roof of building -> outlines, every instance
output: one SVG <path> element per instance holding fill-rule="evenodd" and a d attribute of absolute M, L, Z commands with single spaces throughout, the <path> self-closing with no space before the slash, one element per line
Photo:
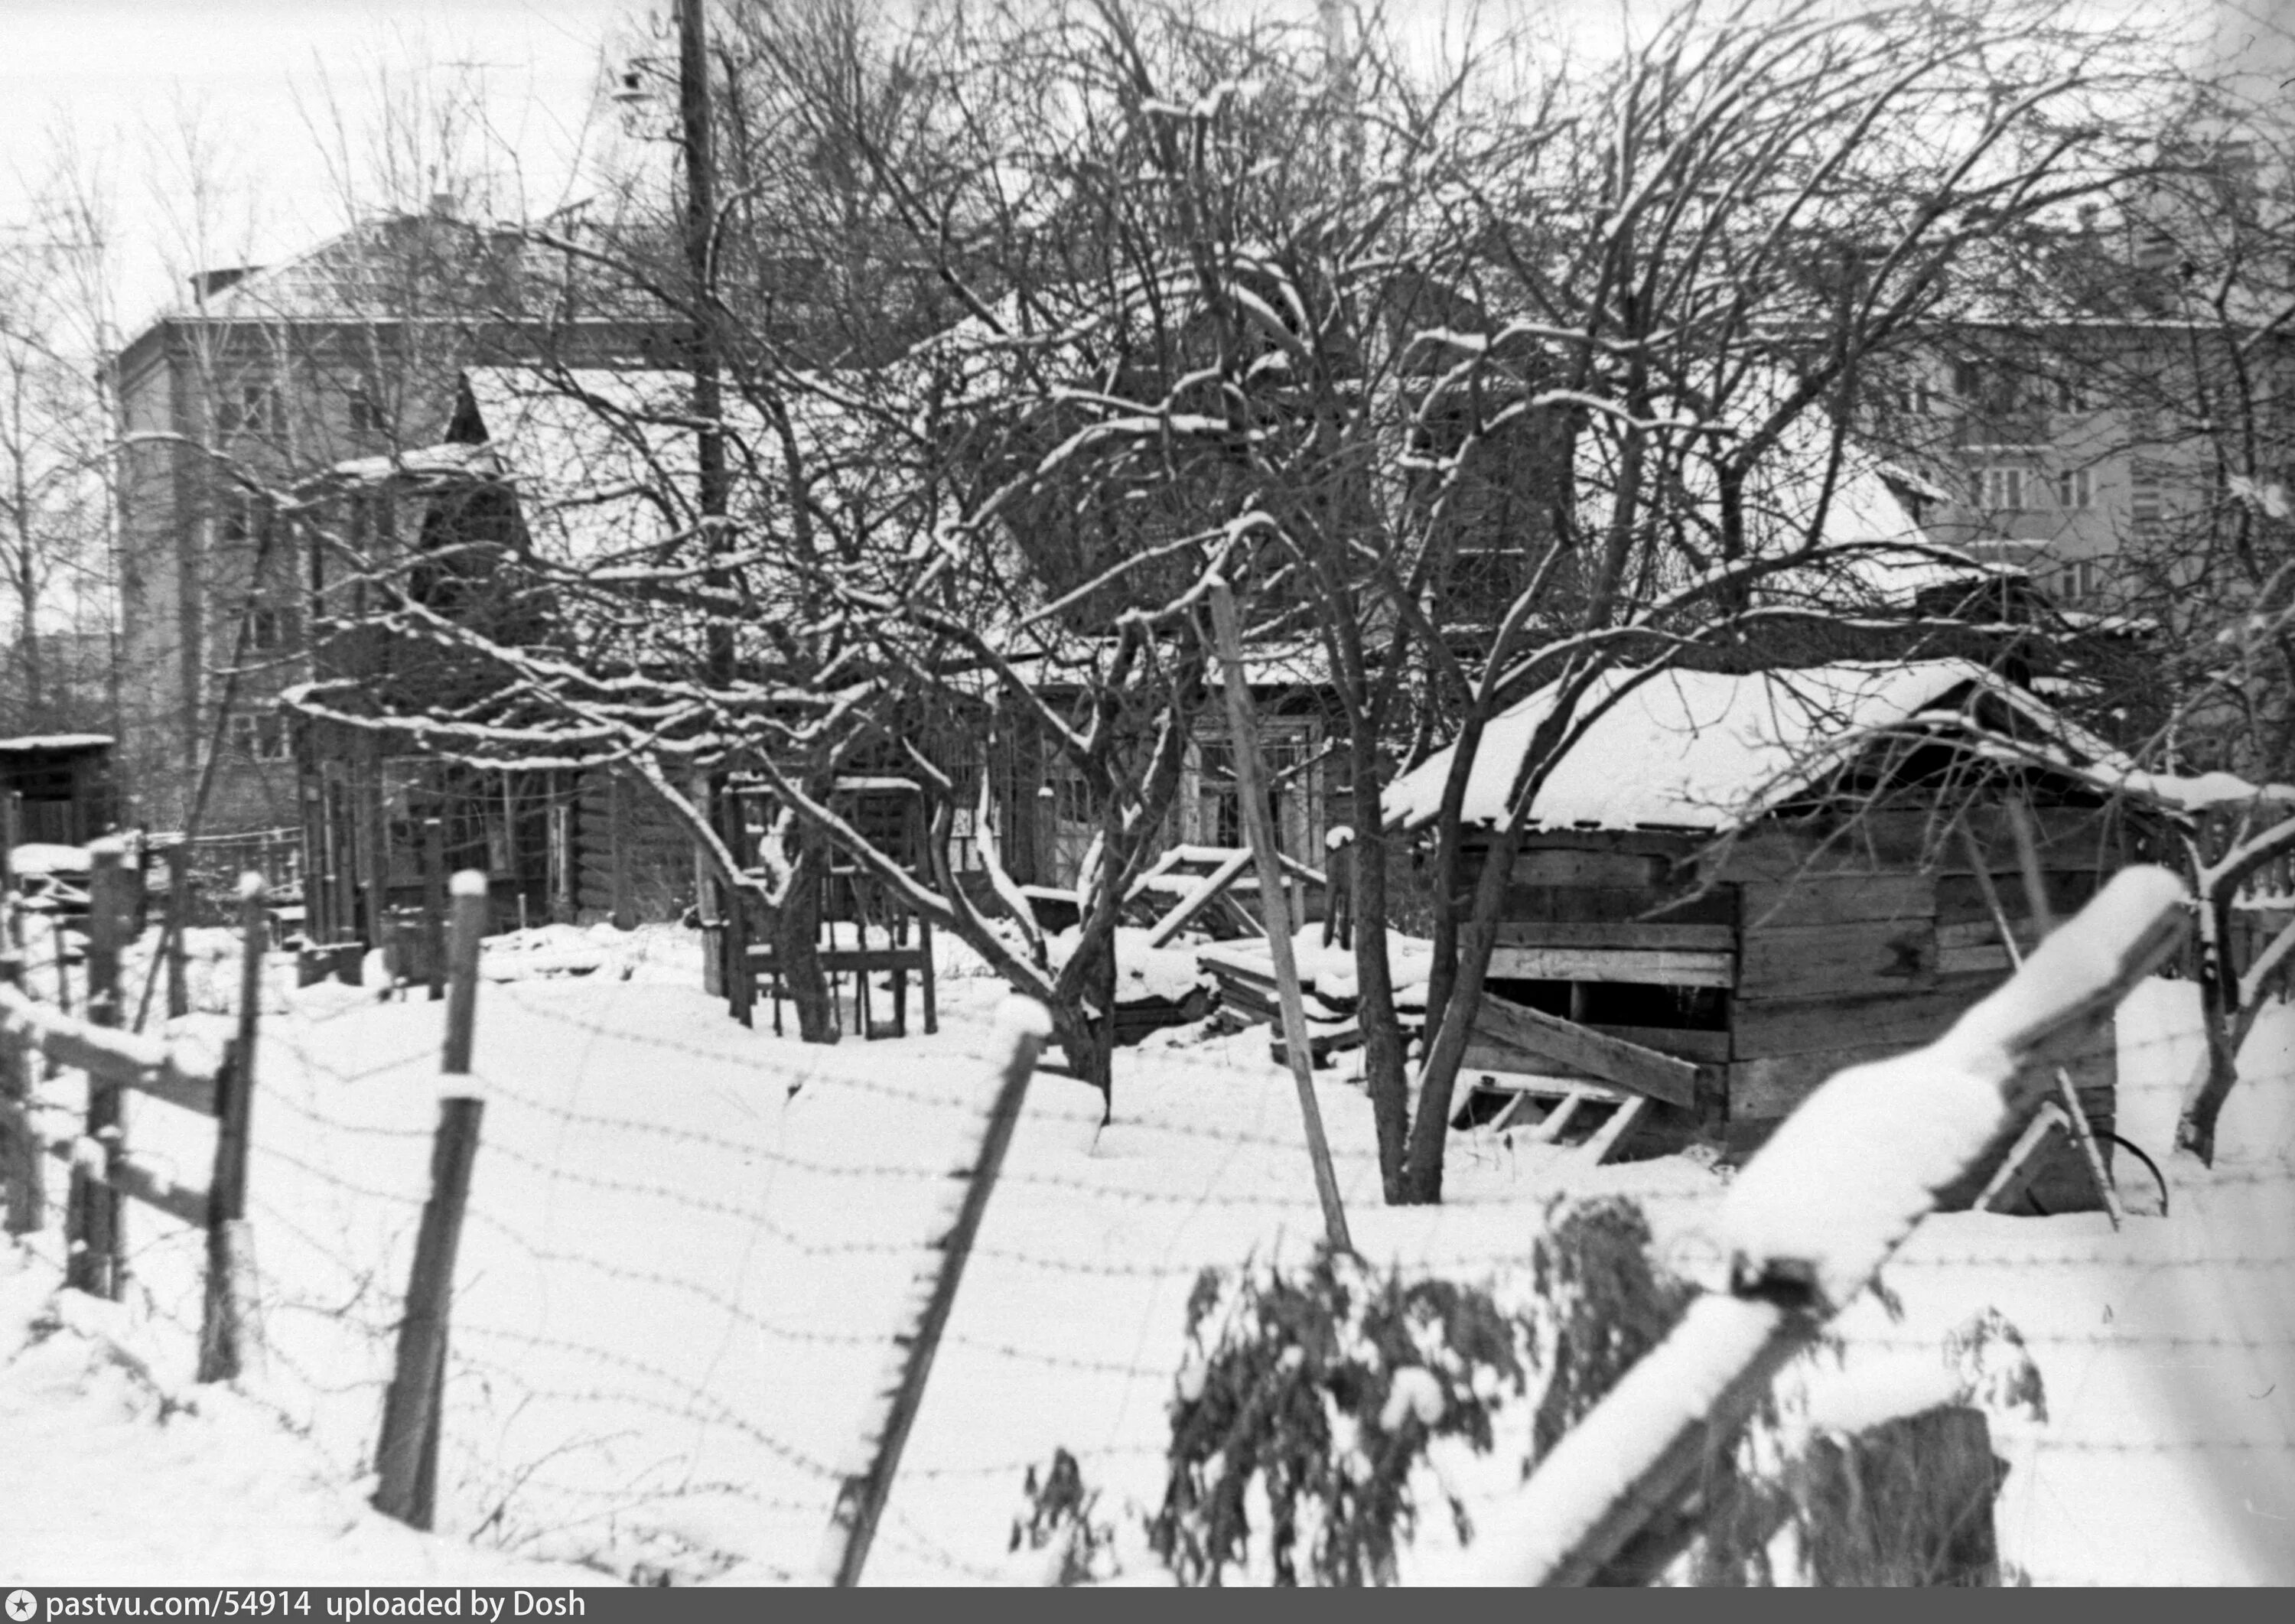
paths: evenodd
<path fill-rule="evenodd" d="M 111 747 L 117 742 L 112 736 L 89 733 L 22 736 L 0 739 L 0 753 L 13 754 L 52 753 L 82 753 Z"/>
<path fill-rule="evenodd" d="M 2117 750 L 2065 721 L 2038 698 L 1969 660 L 1943 659 L 1907 663 L 1855 662 L 1738 674 L 1683 669 L 1614 671 L 1595 680 L 1578 713 L 1593 717 L 1540 786 L 1533 805 L 1531 828 L 1720 831 L 1747 822 L 1816 786 L 1886 731 L 1932 723 L 1964 729 L 1971 749 L 1990 751 L 2005 746 L 1971 723 L 1972 700 L 1985 694 L 2009 706 L 2037 737 L 2018 741 L 2015 753 L 2086 776 L 2097 768 L 2125 775 L 2132 767 Z M 1548 686 L 1490 722 L 1469 776 L 1462 814 L 1468 824 L 1495 826 L 1506 819 L 1511 787 L 1538 727 L 1550 714 L 1558 689 Z M 1453 746 L 1433 755 L 1389 786 L 1384 805 L 1389 825 L 1420 828 L 1434 819 L 1454 755 Z"/>

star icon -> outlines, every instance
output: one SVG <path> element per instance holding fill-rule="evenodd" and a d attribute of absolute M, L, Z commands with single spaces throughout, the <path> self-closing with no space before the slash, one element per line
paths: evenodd
<path fill-rule="evenodd" d="M 37 1598 L 30 1591 L 18 1587 L 8 1595 L 5 1604 L 6 1617 L 15 1624 L 29 1624 L 37 1611 Z"/>

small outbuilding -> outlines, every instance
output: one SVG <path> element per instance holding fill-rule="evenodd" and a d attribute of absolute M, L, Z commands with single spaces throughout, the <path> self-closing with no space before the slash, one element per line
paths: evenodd
<path fill-rule="evenodd" d="M 2024 690 L 1974 662 L 1956 659 L 1727 673 L 1690 670 L 1615 673 L 1589 694 L 1580 714 L 1595 716 L 1542 785 L 1513 872 L 1485 998 L 1460 1081 L 1466 1110 L 1516 1119 L 1535 1100 L 1568 1101 L 1572 1083 L 1641 1098 L 1632 1136 L 1646 1150 L 1703 1139 L 1742 1157 L 1835 1070 L 1931 1041 L 2012 971 L 2002 922 L 2024 951 L 2038 940 L 2022 850 L 2029 845 L 2055 918 L 2077 910 L 2117 869 L 2163 851 L 2170 812 L 2108 787 L 2126 778 L 2126 759 Z M 1545 690 L 1492 721 L 1471 771 L 1463 808 L 1468 826 L 1497 826 L 1523 754 L 1553 700 Z M 2047 1212 L 2095 1205 L 2100 1196 L 2069 1132 L 2038 1157 L 2028 1199 Z M 2109 1033 L 2069 1066 L 2082 1105 L 2107 1157 L 2115 1107 L 2116 1050 Z M 1432 820 L 1452 757 L 1444 751 L 1396 781 L 1385 800 L 1389 825 L 1419 828 Z M 1981 1185 L 1947 1196 L 1966 1205 Z"/>
<path fill-rule="evenodd" d="M 114 739 L 102 734 L 55 734 L 0 739 L 0 802 L 12 809 L 12 827 L 0 831 L 0 836 L 19 843 L 79 846 L 107 834 L 116 827 L 118 810 L 113 771 Z"/>

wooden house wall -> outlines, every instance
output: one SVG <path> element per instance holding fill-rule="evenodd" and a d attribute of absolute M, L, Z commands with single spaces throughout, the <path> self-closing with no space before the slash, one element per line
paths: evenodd
<path fill-rule="evenodd" d="M 1957 836 L 1944 842 L 1925 815 L 1883 812 L 1829 843 L 1821 830 L 1768 826 L 1697 859 L 1695 837 L 1588 832 L 1538 836 L 1516 860 L 1491 970 L 1495 992 L 1536 1001 L 1602 1032 L 1701 1065 L 1695 1110 L 1658 1114 L 1744 1155 L 1834 1072 L 1930 1041 L 2009 975 L 2010 959 L 1965 848 Z M 2102 877 L 2142 855 L 2140 832 L 2080 809 L 2041 809 L 2033 819 L 2052 913 L 2064 918 L 2093 895 Z M 1993 891 L 2024 950 L 2037 941 L 2013 842 L 1997 811 L 1971 817 Z M 2116 1061 L 2110 1029 L 2068 1068 L 2099 1134 L 2113 1127 Z M 2095 1204 L 2077 1149 L 2064 1146 L 2033 1187 L 2049 1211 Z M 1512 1051 L 1485 1033 L 1468 1048 L 1466 1068 L 1554 1073 L 1550 1059 Z M 1667 1011 L 1662 988 L 1675 989 L 1678 1009 Z M 1965 1205 L 1975 1188 L 1948 1194 Z"/>
<path fill-rule="evenodd" d="M 618 774 L 591 771 L 582 775 L 575 812 L 576 903 L 581 921 L 608 920 L 624 928 L 673 918 L 694 899 L 694 848 L 690 836 L 655 797 Z"/>

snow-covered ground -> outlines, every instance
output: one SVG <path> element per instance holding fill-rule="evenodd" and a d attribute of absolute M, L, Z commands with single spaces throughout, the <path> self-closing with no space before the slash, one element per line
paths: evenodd
<path fill-rule="evenodd" d="M 0 1409 L 11 1425 L 0 1510 L 15 1571 L 53 1582 L 116 1576 L 93 1542 L 149 1515 L 142 1568 L 153 1582 L 282 1572 L 381 1583 L 496 1572 L 516 1559 L 586 1563 L 592 1571 L 767 1582 L 815 1571 L 837 1481 L 981 1118 L 999 988 L 947 959 L 939 1035 L 811 1049 L 731 1024 L 702 992 L 690 935 L 568 932 L 492 951 L 479 1003 L 477 1070 L 487 1106 L 458 1275 L 437 1539 L 402 1532 L 363 1508 L 394 1317 L 427 1178 L 443 1006 L 327 984 L 297 992 L 284 960 L 269 969 L 251 1179 L 265 1353 L 235 1395 L 188 1387 L 202 1259 L 198 1236 L 140 1207 L 129 1215 L 134 1285 L 122 1308 L 53 1307 L 61 1260 L 54 1228 L 0 1265 Z M 1997 1422 L 2012 1467 L 1998 1514 L 2004 1555 L 2041 1582 L 2295 1580 L 2295 1017 L 2258 1032 L 2214 1177 L 2177 1164 L 2171 1217 L 1932 1220 L 1887 1272 L 1904 1316 L 1862 1303 L 1844 1324 L 1854 1359 L 1926 1347 L 1988 1305 L 2023 1331 L 2047 1384 L 2048 1420 Z M 1006 1545 L 1025 1468 L 1068 1448 L 1109 1511 L 1156 1506 L 1186 1297 L 1203 1265 L 1306 1255 L 1320 1229 L 1291 1088 L 1260 1031 L 1205 1041 L 1181 1029 L 1119 1054 L 1113 1125 L 1082 1084 L 1041 1075 L 995 1194 L 869 1569 L 872 1580 L 938 1583 L 1016 1577 Z M 1480 1277 L 1522 1260 L 1555 1194 L 1628 1191 L 1645 1199 L 1662 1251 L 1695 1254 L 1723 1180 L 1687 1156 L 1597 1170 L 1566 1152 L 1461 1135 L 1441 1208 L 1382 1208 L 1366 1104 L 1338 1075 L 1319 1086 L 1356 1242 L 1371 1259 Z M 2150 983 L 2122 1018 L 2122 1131 L 2160 1155 L 2193 1054 L 2187 988 Z M 129 1142 L 185 1184 L 202 1184 L 212 1139 L 205 1122 L 136 1101 Z M 27 1468 L 14 1441 L 31 1424 L 60 1452 L 93 1440 L 69 1468 Z M 192 1501 L 216 1526 L 196 1540 L 159 1522 Z M 60 1081 L 51 1131 L 69 1131 L 71 1090 Z M 192 1015 L 186 1037 L 212 1036 L 217 1017 Z M 228 985 L 221 951 L 202 983 Z"/>

